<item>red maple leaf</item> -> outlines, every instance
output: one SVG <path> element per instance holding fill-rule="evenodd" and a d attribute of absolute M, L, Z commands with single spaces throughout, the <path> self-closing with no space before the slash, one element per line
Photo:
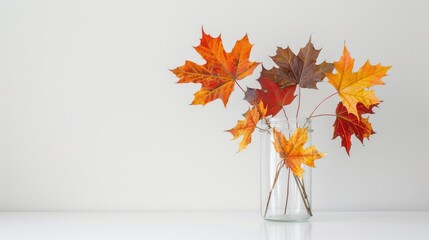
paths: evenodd
<path fill-rule="evenodd" d="M 281 88 L 278 83 L 271 80 L 272 71 L 262 68 L 261 75 L 257 81 L 261 84 L 261 89 L 248 88 L 245 95 L 245 100 L 247 100 L 250 104 L 254 105 L 256 103 L 261 101 L 267 109 L 266 116 L 272 115 L 273 117 L 285 106 L 290 104 L 295 98 L 294 93 L 297 85 L 288 86 L 288 87 Z"/>
<path fill-rule="evenodd" d="M 372 108 L 378 104 L 371 105 L 368 109 L 363 103 L 358 103 L 356 107 L 359 116 L 358 117 L 352 113 L 348 112 L 346 107 L 340 102 L 337 107 L 336 112 L 336 119 L 334 123 L 334 130 L 333 139 L 339 136 L 342 138 L 341 145 L 345 148 L 348 155 L 350 155 L 351 141 L 351 136 L 354 135 L 363 143 L 364 139 L 365 138 L 369 139 L 370 135 L 376 134 L 375 133 L 372 128 L 371 123 L 367 120 L 370 118 L 362 118 L 362 114 L 373 114 Z"/>

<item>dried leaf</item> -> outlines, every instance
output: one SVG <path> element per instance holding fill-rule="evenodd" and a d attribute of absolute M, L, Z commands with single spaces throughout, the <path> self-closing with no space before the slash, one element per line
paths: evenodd
<path fill-rule="evenodd" d="M 226 131 L 230 132 L 233 136 L 233 141 L 241 136 L 243 136 L 243 137 L 239 144 L 239 152 L 244 149 L 250 144 L 251 140 L 251 136 L 254 131 L 256 127 L 258 122 L 265 116 L 266 116 L 267 109 L 264 107 L 262 101 L 254 106 L 244 114 L 245 119 L 243 120 L 239 120 L 234 128 Z"/>
<path fill-rule="evenodd" d="M 279 153 L 280 157 L 284 160 L 286 167 L 290 168 L 295 176 L 301 177 L 304 171 L 301 165 L 304 164 L 311 167 L 315 167 L 314 161 L 323 157 L 324 157 L 324 154 L 318 151 L 315 146 L 311 146 L 305 149 L 304 146 L 308 140 L 307 128 L 297 128 L 288 141 L 282 132 L 280 132 L 273 128 L 274 138 L 274 143 L 275 150 Z"/>
<path fill-rule="evenodd" d="M 380 85 L 384 84 L 381 80 L 381 78 L 387 75 L 387 72 L 392 66 L 382 66 L 381 64 L 371 65 L 368 61 L 362 66 L 358 72 L 353 72 L 354 63 L 354 59 L 351 58 L 346 46 L 344 46 L 343 55 L 339 62 L 333 62 L 337 73 L 333 74 L 331 73 L 327 73 L 328 81 L 334 86 L 342 100 L 343 105 L 346 107 L 348 112 L 353 114 L 359 118 L 359 113 L 357 109 L 357 104 L 362 103 L 366 108 L 370 108 L 371 106 L 379 103 L 380 101 L 375 95 L 373 90 L 366 90 L 369 88 L 376 85 Z"/>
<path fill-rule="evenodd" d="M 340 102 L 337 107 L 336 112 L 337 117 L 334 123 L 334 132 L 333 139 L 339 136 L 341 137 L 341 145 L 346 149 L 346 153 L 350 155 L 351 141 L 351 136 L 354 135 L 363 143 L 364 138 L 369 139 L 370 135 L 375 134 L 369 121 L 369 118 L 362 118 L 362 114 L 373 114 L 372 108 L 379 104 L 372 105 L 368 108 L 361 103 L 357 103 L 357 109 L 359 118 L 353 114 L 348 112 L 346 107 Z"/>
<path fill-rule="evenodd" d="M 245 99 L 251 104 L 253 104 L 261 101 L 267 109 L 266 115 L 269 116 L 269 115 L 274 116 L 285 106 L 290 104 L 295 98 L 294 94 L 296 87 L 296 85 L 291 86 L 283 88 L 279 87 L 278 83 L 274 82 L 270 80 L 270 71 L 264 68 L 263 67 L 260 78 L 257 81 L 261 84 L 261 89 L 248 88 L 245 95 Z"/>
<path fill-rule="evenodd" d="M 191 104 L 195 105 L 199 104 L 204 105 L 214 100 L 219 99 L 223 101 L 225 107 L 234 88 L 235 81 L 240 80 L 247 76 L 251 75 L 259 63 L 249 61 L 250 52 L 252 47 L 246 34 L 241 40 L 237 41 L 231 52 L 227 53 L 224 49 L 222 42 L 221 36 L 214 38 L 207 34 L 202 30 L 202 38 L 199 46 L 194 49 L 207 61 L 203 66 L 187 60 L 184 65 L 171 71 L 179 78 L 178 83 L 198 83 L 202 84 L 201 89 L 194 94 L 194 99 Z"/>
<path fill-rule="evenodd" d="M 311 37 L 305 47 L 300 49 L 297 57 L 288 46 L 286 49 L 280 48 L 277 49 L 276 55 L 272 57 L 273 61 L 278 65 L 278 68 L 274 67 L 271 71 L 272 81 L 279 83 L 280 87 L 284 88 L 285 87 L 294 85 L 298 85 L 303 88 L 310 88 L 317 89 L 316 83 L 322 81 L 325 77 L 325 72 L 332 72 L 333 68 L 334 68 L 332 63 L 322 62 L 320 65 L 316 64 L 317 58 L 321 50 L 316 50 L 311 42 Z"/>

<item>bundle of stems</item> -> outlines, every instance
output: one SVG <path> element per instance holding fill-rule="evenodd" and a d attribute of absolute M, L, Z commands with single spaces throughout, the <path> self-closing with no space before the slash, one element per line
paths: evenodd
<path fill-rule="evenodd" d="M 286 215 L 289 198 L 289 193 L 291 173 L 291 169 L 286 165 L 284 160 L 282 158 L 277 165 L 275 174 L 274 179 L 269 192 L 264 213 L 264 218 L 266 216 L 271 199 L 272 194 L 275 187 L 278 181 L 281 172 L 284 168 L 287 172 L 287 183 L 286 198 L 284 210 L 284 215 Z M 306 191 L 303 177 L 299 177 L 292 173 L 294 179 L 302 199 L 307 212 L 309 216 L 313 216 L 310 203 L 309 198 Z M 307 128 L 311 118 L 326 116 L 337 116 L 334 114 L 325 114 L 313 115 L 316 111 L 325 101 L 334 96 L 339 92 L 335 92 L 324 99 L 316 106 L 304 123 L 302 127 Z M 298 104 L 296 112 L 296 118 L 298 121 L 299 115 L 301 103 L 301 89 L 302 88 L 298 87 Z M 271 134 L 270 129 L 274 129 L 273 128 L 270 123 L 269 119 L 264 116 L 263 118 L 265 122 L 269 129 L 259 129 Z M 287 122 L 288 127 L 289 131 L 291 129 L 288 116 L 285 109 L 282 107 L 282 112 Z M 247 93 L 240 85 L 236 80 L 235 83 L 239 88 L 248 98 Z M 257 108 L 259 112 L 263 112 L 259 108 L 257 104 L 252 104 Z M 297 120 L 296 123 L 296 128 L 300 127 Z M 289 135 L 290 138 L 290 132 Z"/>

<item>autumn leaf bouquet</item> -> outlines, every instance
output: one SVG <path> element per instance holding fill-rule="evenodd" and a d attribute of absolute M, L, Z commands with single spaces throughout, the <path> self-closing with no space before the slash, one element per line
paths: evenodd
<path fill-rule="evenodd" d="M 354 60 L 344 45 L 342 57 L 336 62 L 330 63 L 325 61 L 318 63 L 319 50 L 315 48 L 311 40 L 296 54 L 289 48 L 278 47 L 275 55 L 271 57 L 275 65 L 270 70 L 262 66 L 258 80 L 260 88 L 243 87 L 239 80 L 251 75 L 260 64 L 249 60 L 252 47 L 246 35 L 236 42 L 231 52 L 226 52 L 223 46 L 221 36 L 213 37 L 202 31 L 201 43 L 194 48 L 206 62 L 202 65 L 187 60 L 184 65 L 171 70 L 179 79 L 178 83 L 198 83 L 202 86 L 194 95 L 193 105 L 203 105 L 220 98 L 226 108 L 231 94 L 237 87 L 244 95 L 244 99 L 251 106 L 244 114 L 244 119 L 238 121 L 236 125 L 228 131 L 236 139 L 241 137 L 239 144 L 239 151 L 244 150 L 251 142 L 255 129 L 269 137 L 268 158 L 260 161 L 272 161 L 267 168 L 266 188 L 262 187 L 261 213 L 264 218 L 274 220 L 301 220 L 312 216 L 308 186 L 310 179 L 305 177 L 305 168 L 314 167 L 314 161 L 325 156 L 314 146 L 308 146 L 309 136 L 311 132 L 311 119 L 318 117 L 331 117 L 335 119 L 333 123 L 333 139 L 340 137 L 342 147 L 350 154 L 352 134 L 362 142 L 375 133 L 367 115 L 374 114 L 373 110 L 380 102 L 371 87 L 385 84 L 381 81 L 391 66 L 373 65 L 368 61 L 355 73 L 354 69 Z M 301 122 L 296 119 L 290 120 L 290 116 L 298 116 L 301 103 L 301 88 L 318 90 L 317 84 L 325 79 L 332 85 L 334 92 L 315 105 L 314 111 Z M 334 113 L 317 113 L 318 108 L 327 100 L 336 96 L 340 99 Z M 289 107 L 294 101 L 297 105 L 296 112 L 291 113 Z M 292 192 L 296 192 L 297 197 L 293 199 Z M 283 122 L 279 125 L 279 116 Z"/>

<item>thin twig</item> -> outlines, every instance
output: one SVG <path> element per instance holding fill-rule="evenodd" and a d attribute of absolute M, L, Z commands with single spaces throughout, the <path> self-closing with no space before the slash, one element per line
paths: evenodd
<path fill-rule="evenodd" d="M 308 214 L 311 216 L 313 216 L 311 209 L 312 208 L 308 205 L 307 196 L 305 192 L 305 189 L 302 189 L 302 186 L 300 182 L 298 177 L 294 175 L 295 180 L 298 186 L 298 188 L 300 192 L 302 198 L 306 209 Z"/>
<path fill-rule="evenodd" d="M 288 169 L 288 175 L 287 186 L 286 201 L 284 211 L 284 215 L 286 215 L 287 208 L 288 204 L 289 193 L 290 179 L 290 170 L 291 172 L 290 168 L 286 168 Z"/>
<path fill-rule="evenodd" d="M 301 102 L 301 88 L 298 84 L 298 104 L 296 114 L 296 126 L 298 129 L 298 121 L 300 108 Z"/>
<path fill-rule="evenodd" d="M 306 192 L 304 180 L 304 177 L 300 178 L 298 178 L 299 182 L 300 183 L 303 190 L 304 196 L 307 202 L 307 206 L 311 207 L 309 206 L 311 206 L 310 204 L 310 200 L 309 202 L 308 196 Z"/>
<path fill-rule="evenodd" d="M 288 128 L 290 131 L 290 126 L 289 119 L 285 110 L 283 106 L 282 109 L 282 110 L 285 117 Z M 289 136 L 290 138 L 290 133 Z"/>
<path fill-rule="evenodd" d="M 313 118 L 325 116 L 334 116 L 334 117 L 338 115 L 335 114 L 316 114 L 318 115 L 314 115 L 310 117 Z"/>
<path fill-rule="evenodd" d="M 313 111 L 308 118 L 311 118 L 315 112 L 319 107 L 320 105 L 330 98 L 336 95 L 338 92 L 336 92 L 332 94 L 327 97 L 320 102 Z"/>
<path fill-rule="evenodd" d="M 254 127 L 261 131 L 265 132 L 269 134 L 270 134 L 272 133 L 268 130 L 270 129 L 264 129 L 260 127 L 256 126 Z"/>
<path fill-rule="evenodd" d="M 277 182 L 278 178 L 279 175 L 281 170 L 284 165 L 284 160 L 280 161 L 276 168 L 277 168 L 276 174 L 272 185 L 271 187 L 267 201 L 266 207 L 265 209 L 264 216 L 265 218 L 268 210 L 268 209 L 272 193 L 273 190 Z"/>

